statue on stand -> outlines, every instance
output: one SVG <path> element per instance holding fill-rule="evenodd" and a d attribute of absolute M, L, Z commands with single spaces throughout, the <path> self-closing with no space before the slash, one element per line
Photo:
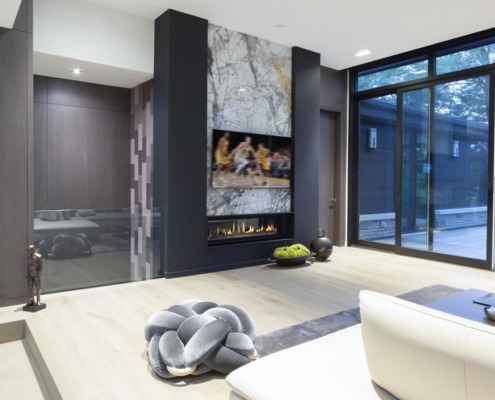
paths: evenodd
<path fill-rule="evenodd" d="M 41 289 L 41 277 L 43 273 L 43 260 L 41 255 L 36 252 L 34 245 L 28 245 L 27 272 L 26 276 L 28 284 L 28 302 L 23 309 L 26 311 L 36 311 L 45 308 L 47 305 L 40 303 Z"/>

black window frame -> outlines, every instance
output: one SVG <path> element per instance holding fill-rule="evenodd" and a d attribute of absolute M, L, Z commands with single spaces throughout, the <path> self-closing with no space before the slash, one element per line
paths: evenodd
<path fill-rule="evenodd" d="M 489 159 L 489 168 L 493 177 L 494 164 L 493 147 L 495 132 L 495 63 L 436 75 L 436 61 L 437 57 L 471 49 L 481 46 L 495 43 L 495 28 L 454 39 L 383 59 L 360 65 L 349 69 L 349 170 L 348 225 L 347 240 L 349 245 L 360 245 L 380 249 L 396 251 L 396 246 L 387 245 L 368 241 L 359 240 L 359 190 L 357 186 L 359 170 L 358 160 L 359 120 L 359 101 L 393 94 L 397 95 L 406 89 L 418 87 L 424 85 L 428 86 L 453 79 L 470 77 L 484 73 L 490 76 L 490 83 L 489 100 L 490 104 L 489 117 L 489 141 L 491 145 L 491 155 Z M 428 58 L 428 75 L 424 78 L 358 91 L 358 77 L 364 74 L 373 73 L 423 60 Z M 432 259 L 487 269 L 493 269 L 493 260 L 489 259 L 483 264 L 471 259 L 435 253 L 407 252 L 412 256 Z M 488 179 L 489 196 L 493 196 L 493 179 Z M 489 215 L 493 215 L 493 202 L 489 211 Z M 398 198 L 397 193 L 398 188 L 396 186 L 396 210 Z M 493 236 L 489 235 L 489 240 L 493 241 Z M 489 241 L 486 246 L 494 246 Z"/>

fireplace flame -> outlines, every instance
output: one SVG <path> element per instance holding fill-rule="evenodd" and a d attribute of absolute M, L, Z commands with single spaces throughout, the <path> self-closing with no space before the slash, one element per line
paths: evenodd
<path fill-rule="evenodd" d="M 241 225 L 234 221 L 231 227 L 227 228 L 223 228 L 217 227 L 214 232 L 210 231 L 210 236 L 226 236 L 243 235 L 257 233 L 277 233 L 278 231 L 277 227 L 273 224 L 263 225 L 259 227 L 256 227 L 252 225 L 247 225 L 243 221 Z"/>

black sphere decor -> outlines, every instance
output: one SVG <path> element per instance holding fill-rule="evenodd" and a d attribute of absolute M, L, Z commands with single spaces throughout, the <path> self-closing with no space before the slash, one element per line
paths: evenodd
<path fill-rule="evenodd" d="M 324 229 L 319 229 L 317 234 L 310 244 L 310 251 L 315 254 L 315 259 L 318 261 L 324 261 L 329 258 L 332 253 L 333 249 L 333 244 L 331 240 L 325 236 L 326 234 Z"/>

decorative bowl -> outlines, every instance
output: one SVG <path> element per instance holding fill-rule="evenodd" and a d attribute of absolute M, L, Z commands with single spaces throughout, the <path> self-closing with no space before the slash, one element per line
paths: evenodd
<path fill-rule="evenodd" d="M 312 263 L 314 259 L 314 253 L 310 253 L 312 254 L 301 256 L 282 258 L 278 258 L 272 255 L 268 260 L 268 262 L 276 262 L 279 266 L 288 267 L 297 266 L 302 265 L 308 261 Z"/>

